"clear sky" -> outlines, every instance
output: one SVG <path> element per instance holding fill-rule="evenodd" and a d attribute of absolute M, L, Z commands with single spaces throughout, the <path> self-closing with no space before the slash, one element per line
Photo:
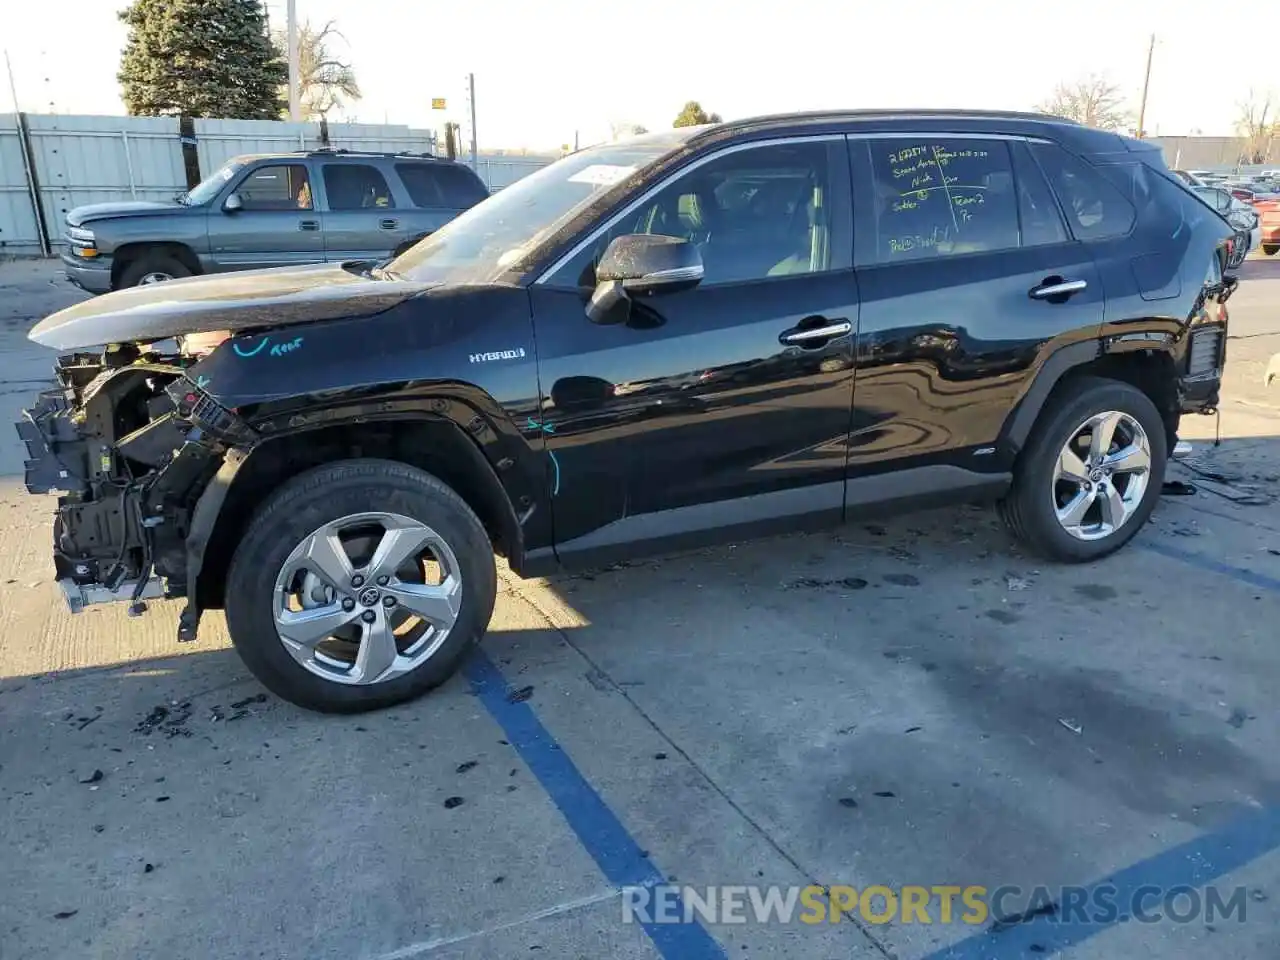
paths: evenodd
<path fill-rule="evenodd" d="M 339 52 L 351 60 L 366 96 L 353 109 L 356 120 L 430 126 L 462 117 L 465 73 L 476 73 L 480 148 L 548 148 L 572 142 L 577 129 L 584 145 L 607 137 L 613 120 L 666 128 L 689 98 L 729 119 L 767 112 L 838 107 L 970 107 L 1031 109 L 1058 83 L 1093 72 L 1107 76 L 1129 96 L 1136 116 L 1149 35 L 1157 34 L 1146 127 L 1155 134 L 1230 134 L 1240 101 L 1280 84 L 1267 52 L 1265 22 L 1254 51 L 1240 41 L 1239 25 L 1213 18 L 1207 5 L 1183 0 L 1078 0 L 1047 5 L 1030 0 L 876 0 L 640 0 L 631 4 L 580 0 L 297 0 L 299 16 L 318 24 L 333 19 L 348 41 Z M 0 46 L 9 49 L 23 110 L 110 114 L 123 112 L 115 76 L 126 31 L 115 17 L 124 0 L 0 0 Z M 284 0 L 268 0 L 272 23 L 284 23 Z M 447 97 L 448 115 L 430 110 L 431 97 Z M 0 109 L 9 109 L 7 94 L 0 93 Z"/>

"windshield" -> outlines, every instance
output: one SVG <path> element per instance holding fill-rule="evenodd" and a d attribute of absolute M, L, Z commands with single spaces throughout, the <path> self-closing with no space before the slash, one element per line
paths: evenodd
<path fill-rule="evenodd" d="M 232 160 L 220 168 L 183 196 L 183 202 L 189 205 L 202 205 L 214 199 L 224 186 L 244 165 L 244 161 Z"/>
<path fill-rule="evenodd" d="M 677 148 L 694 128 L 681 131 L 641 137 L 630 141 L 587 149 L 566 157 L 523 178 L 470 209 L 388 264 L 385 270 L 392 275 L 416 281 L 460 283 L 493 280 L 554 233 L 596 197 Z"/>

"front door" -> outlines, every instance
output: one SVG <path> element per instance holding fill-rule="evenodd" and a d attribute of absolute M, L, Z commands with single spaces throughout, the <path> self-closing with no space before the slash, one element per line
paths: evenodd
<path fill-rule="evenodd" d="M 1055 201 L 1024 142 L 1017 140 L 922 136 L 851 138 L 858 274 L 862 305 L 853 424 L 850 442 L 850 503 L 941 493 L 953 486 L 983 487 L 998 470 L 997 437 L 1041 360 L 1050 350 L 1077 340 L 1096 339 L 1103 319 L 1104 296 L 1097 268 L 1086 246 L 1070 239 Z"/>
<path fill-rule="evenodd" d="M 631 205 L 566 264 L 532 289 L 543 408 L 539 428 L 550 456 L 552 504 L 558 553 L 564 561 L 598 559 L 646 543 L 656 548 L 703 541 L 713 529 L 726 536 L 837 520 L 842 512 L 846 447 L 853 387 L 853 347 L 858 321 L 858 294 L 852 270 L 847 157 L 842 138 L 810 138 L 721 151 L 692 164 Z M 629 322 L 613 326 L 594 326 L 583 311 L 594 284 L 594 266 L 612 237 L 630 233 L 662 234 L 691 240 L 701 250 L 706 276 L 697 288 L 633 301 Z"/>
<path fill-rule="evenodd" d="M 239 197 L 241 208 L 228 211 L 221 205 L 209 214 L 209 235 L 211 253 L 219 270 L 237 270 L 314 263 L 324 261 L 324 244 L 321 215 L 317 212 L 306 165 L 301 163 L 271 163 L 251 169 L 227 192 Z"/>

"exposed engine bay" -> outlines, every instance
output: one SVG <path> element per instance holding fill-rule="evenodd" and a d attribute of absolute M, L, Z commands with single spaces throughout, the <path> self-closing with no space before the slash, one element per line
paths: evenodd
<path fill-rule="evenodd" d="M 30 493 L 60 492 L 54 525 L 55 576 L 73 612 L 93 603 L 117 600 L 131 601 L 130 614 L 140 613 L 149 597 L 186 597 L 195 572 L 189 562 L 188 543 L 195 506 L 222 464 L 237 445 L 251 441 L 254 431 L 217 403 L 185 374 L 211 344 L 191 344 L 170 340 L 171 352 L 150 352 L 134 344 L 111 345 L 102 353 L 76 353 L 58 357 L 55 369 L 59 387 L 43 392 L 16 427 L 28 450 L 24 480 Z M 194 639 L 198 611 L 189 603 L 178 638 Z"/>

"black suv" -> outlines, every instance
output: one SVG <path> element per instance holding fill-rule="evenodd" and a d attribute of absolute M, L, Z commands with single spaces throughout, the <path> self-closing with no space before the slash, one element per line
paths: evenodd
<path fill-rule="evenodd" d="M 53 527 L 57 577 L 73 608 L 105 600 L 186 597 L 178 639 L 193 638 L 202 609 L 224 607 L 232 639 L 252 671 L 279 696 L 321 710 L 358 710 L 404 700 L 443 682 L 486 628 L 495 599 L 495 551 L 522 575 L 963 499 L 994 498 L 1016 536 L 1050 559 L 1085 562 L 1116 550 L 1140 530 L 1157 499 L 1181 414 L 1214 408 L 1225 354 L 1228 226 L 1212 208 L 1176 183 L 1153 145 L 1038 115 L 966 112 L 853 112 L 774 117 L 666 132 L 578 152 L 500 192 L 389 263 L 355 262 L 183 280 L 110 294 L 44 319 L 30 337 L 61 351 L 111 345 L 58 358 L 60 389 L 46 393 L 18 427 L 29 448 L 28 489 L 63 491 Z"/>

